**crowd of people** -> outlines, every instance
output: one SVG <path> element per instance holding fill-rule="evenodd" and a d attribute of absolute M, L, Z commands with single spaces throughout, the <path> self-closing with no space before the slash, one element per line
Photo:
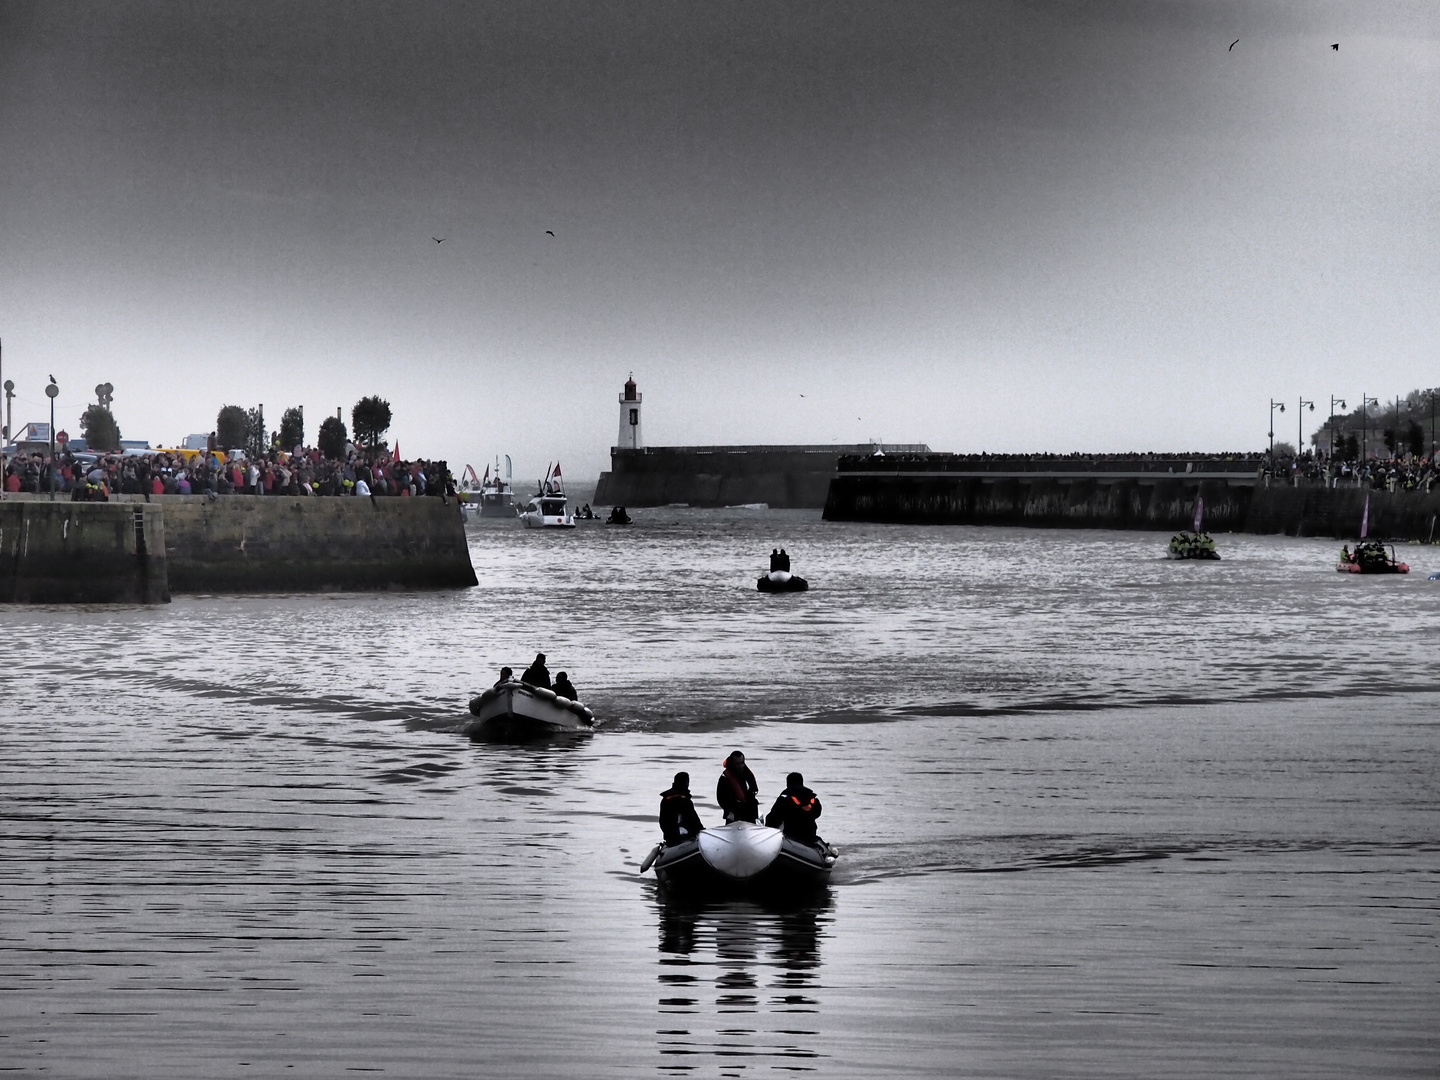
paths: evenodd
<path fill-rule="evenodd" d="M 1365 461 L 1341 460 L 1327 457 L 1323 450 L 1312 453 L 1267 455 L 1260 469 L 1260 475 L 1270 483 L 1279 482 L 1295 486 L 1316 485 L 1335 487 L 1353 486 L 1376 490 L 1429 492 L 1440 475 L 1435 461 L 1425 457 L 1389 458 L 1372 458 Z"/>
<path fill-rule="evenodd" d="M 371 453 L 351 448 L 343 460 L 327 459 L 316 449 L 297 448 L 291 454 L 276 450 L 257 458 L 231 457 L 216 451 L 157 451 L 152 453 L 56 454 L 53 473 L 45 455 L 38 452 L 14 456 L 4 467 L 4 489 L 8 492 L 46 493 L 52 490 L 74 501 L 105 501 L 114 495 L 156 495 L 371 496 L 453 496 L 454 479 L 444 461 L 399 460 L 385 450 Z"/>

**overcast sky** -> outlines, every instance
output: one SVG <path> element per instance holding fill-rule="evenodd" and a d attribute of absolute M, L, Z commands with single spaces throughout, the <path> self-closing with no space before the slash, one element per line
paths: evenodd
<path fill-rule="evenodd" d="M 616 3 L 0 3 L 0 329 L 5 377 L 17 382 L 14 424 L 45 417 L 44 382 L 57 377 L 61 422 L 73 430 L 97 382 L 110 381 L 122 434 L 159 442 L 210 429 L 221 404 L 263 405 L 273 427 L 284 407 L 303 403 L 309 424 L 371 392 L 391 401 L 402 452 L 477 464 L 508 452 L 525 478 L 558 457 L 571 477 L 592 477 L 609 462 L 621 385 L 632 370 L 644 394 L 648 443 L 918 441 L 955 451 L 1263 448 L 1269 398 L 1292 401 L 1276 430 L 1293 441 L 1296 397 L 1359 399 L 1440 384 L 1439 4 L 1358 3 Z"/>

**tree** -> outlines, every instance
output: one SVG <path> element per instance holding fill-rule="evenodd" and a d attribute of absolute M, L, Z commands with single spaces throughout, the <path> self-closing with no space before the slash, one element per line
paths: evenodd
<path fill-rule="evenodd" d="M 295 447 L 304 445 L 304 435 L 303 412 L 300 407 L 291 407 L 282 414 L 279 436 L 281 448 L 287 452 L 292 451 Z"/>
<path fill-rule="evenodd" d="M 1384 444 L 1393 458 L 1396 454 L 1397 448 L 1396 429 L 1393 427 L 1386 427 L 1383 432 L 1383 436 Z"/>
<path fill-rule="evenodd" d="M 247 457 L 251 459 L 258 459 L 264 457 L 268 451 L 268 440 L 266 435 L 263 411 L 263 405 L 247 411 L 246 416 L 247 423 L 244 447 Z"/>
<path fill-rule="evenodd" d="M 352 409 L 352 421 L 356 440 L 374 450 L 381 444 L 392 420 L 391 408 L 388 402 L 376 396 L 370 396 L 361 399 Z"/>
<path fill-rule="evenodd" d="M 1412 420 L 1408 426 L 1406 435 L 1409 452 L 1413 458 L 1418 459 L 1423 456 L 1425 449 L 1425 433 L 1419 424 Z"/>
<path fill-rule="evenodd" d="M 326 459 L 339 460 L 345 458 L 345 448 L 348 438 L 346 427 L 338 416 L 328 417 L 321 423 L 317 438 L 317 445 L 321 453 Z"/>
<path fill-rule="evenodd" d="M 110 410 L 98 404 L 88 406 L 81 418 L 81 429 L 88 448 L 93 451 L 118 451 L 120 447 L 120 430 Z"/>
<path fill-rule="evenodd" d="M 1354 434 L 1346 434 L 1337 441 L 1337 452 L 1341 460 L 1354 462 L 1359 460 L 1360 454 L 1360 444 L 1358 436 Z"/>
<path fill-rule="evenodd" d="M 226 405 L 217 413 L 216 426 L 217 448 L 226 451 L 243 448 L 247 445 L 248 425 L 248 413 L 242 406 Z"/>

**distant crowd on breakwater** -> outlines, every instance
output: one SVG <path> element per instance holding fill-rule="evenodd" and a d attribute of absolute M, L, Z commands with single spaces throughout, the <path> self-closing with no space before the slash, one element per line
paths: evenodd
<path fill-rule="evenodd" d="M 319 449 L 298 447 L 291 454 L 277 450 L 252 458 L 231 457 L 220 451 L 162 451 L 151 453 L 57 454 L 53 473 L 54 491 L 76 501 L 106 501 L 113 495 L 232 495 L 291 496 L 452 497 L 456 484 L 446 462 L 422 459 L 404 460 L 383 448 L 369 451 L 348 446 L 345 458 L 326 458 Z M 51 492 L 51 462 L 37 452 L 15 456 L 5 467 L 4 491 L 41 494 Z"/>
<path fill-rule="evenodd" d="M 1261 473 L 1272 482 L 1278 479 L 1294 486 L 1315 485 L 1334 487 L 1351 486 L 1386 491 L 1429 492 L 1440 474 L 1435 461 L 1428 458 L 1373 458 L 1363 462 L 1330 458 L 1322 451 L 1300 455 L 1278 455 L 1266 461 Z"/>

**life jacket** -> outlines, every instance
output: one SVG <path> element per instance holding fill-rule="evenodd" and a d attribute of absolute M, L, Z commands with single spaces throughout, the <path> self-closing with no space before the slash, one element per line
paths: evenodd
<path fill-rule="evenodd" d="M 737 805 L 743 805 L 751 801 L 753 797 L 744 780 L 732 773 L 727 766 L 722 773 L 722 779 L 729 781 Z"/>
<path fill-rule="evenodd" d="M 790 800 L 793 804 L 803 812 L 807 814 L 813 813 L 815 805 L 817 801 L 817 797 L 813 794 L 803 803 L 799 797 L 787 794 Z"/>

